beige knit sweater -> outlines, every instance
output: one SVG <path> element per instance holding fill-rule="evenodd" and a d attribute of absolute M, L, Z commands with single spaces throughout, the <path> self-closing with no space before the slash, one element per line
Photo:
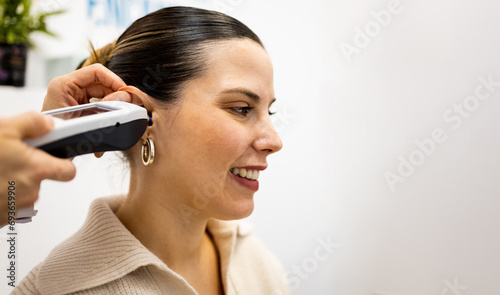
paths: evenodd
<path fill-rule="evenodd" d="M 48 257 L 31 271 L 14 290 L 12 294 L 45 294 L 49 295 L 72 294 L 197 294 L 195 290 L 180 276 L 173 271 L 139 242 L 123 225 L 114 214 L 123 198 L 96 199 L 92 204 L 86 221 L 80 230 L 55 248 Z M 208 230 L 212 235 L 220 256 L 221 273 L 225 294 L 280 295 L 290 293 L 286 280 L 286 276 L 278 260 L 272 256 L 251 232 L 251 228 L 248 224 L 215 220 L 211 220 L 208 225 Z"/>

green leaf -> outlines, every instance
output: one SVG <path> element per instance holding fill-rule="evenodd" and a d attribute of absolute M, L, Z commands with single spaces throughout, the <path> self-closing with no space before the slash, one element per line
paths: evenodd
<path fill-rule="evenodd" d="M 46 18 L 55 15 L 61 14 L 67 11 L 63 10 L 60 10 L 36 14 L 31 14 L 32 0 L 0 0 L 2 2 L 0 5 L 0 42 L 15 43 L 26 43 L 32 45 L 29 38 L 30 34 L 34 32 L 41 32 L 51 36 L 56 37 L 57 35 L 47 29 L 46 24 Z"/>

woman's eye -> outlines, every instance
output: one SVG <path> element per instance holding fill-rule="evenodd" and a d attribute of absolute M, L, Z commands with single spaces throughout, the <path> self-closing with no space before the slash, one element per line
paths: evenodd
<path fill-rule="evenodd" d="M 246 117 L 253 108 L 254 107 L 234 107 L 230 109 L 236 113 Z"/>

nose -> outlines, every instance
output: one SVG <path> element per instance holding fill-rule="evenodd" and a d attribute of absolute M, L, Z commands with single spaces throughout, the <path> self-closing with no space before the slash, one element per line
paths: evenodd
<path fill-rule="evenodd" d="M 283 148 L 283 144 L 272 122 L 269 117 L 260 124 L 258 124 L 257 134 L 256 139 L 253 144 L 254 149 L 258 151 L 262 151 L 271 154 L 277 152 Z"/>

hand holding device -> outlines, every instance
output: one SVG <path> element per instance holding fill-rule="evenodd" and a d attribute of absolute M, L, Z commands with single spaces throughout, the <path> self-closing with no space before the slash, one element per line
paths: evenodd
<path fill-rule="evenodd" d="M 4 204 L 0 209 L 0 227 L 6 224 L 15 211 L 16 222 L 29 221 L 37 213 L 33 209 L 33 205 L 37 199 L 41 181 L 47 179 L 62 181 L 68 181 L 74 178 L 76 171 L 75 167 L 70 160 L 55 158 L 40 150 L 30 147 L 23 143 L 22 139 L 42 136 L 50 132 L 54 126 L 53 119 L 36 112 L 30 112 L 8 118 L 0 118 L 0 203 Z"/>
<path fill-rule="evenodd" d="M 115 101 L 110 101 L 85 104 L 43 112 L 43 114 L 50 115 L 54 118 L 55 124 L 54 129 L 49 133 L 41 137 L 24 140 L 29 145 L 41 149 L 56 157 L 63 158 L 69 158 L 84 154 L 109 151 L 121 150 L 125 150 L 136 144 L 144 133 L 147 127 L 148 117 L 146 109 L 130 103 Z"/>
<path fill-rule="evenodd" d="M 105 101 L 118 101 L 133 102 L 130 94 L 119 89 L 126 86 L 121 78 L 101 64 L 93 64 L 59 77 L 52 79 L 48 86 L 47 92 L 42 109 L 44 111 L 56 109 L 88 103 L 92 97 L 101 98 Z"/>

